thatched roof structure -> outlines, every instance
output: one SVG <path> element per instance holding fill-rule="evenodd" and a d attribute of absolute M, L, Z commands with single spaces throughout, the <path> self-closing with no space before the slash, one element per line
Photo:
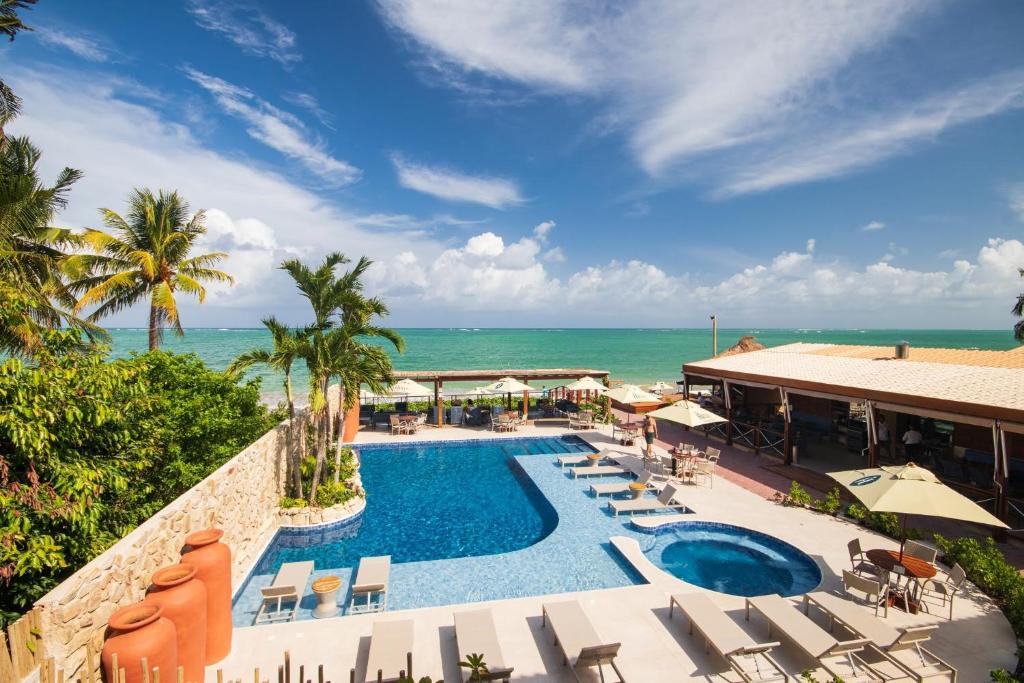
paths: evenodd
<path fill-rule="evenodd" d="M 758 342 L 754 336 L 750 335 L 744 335 L 736 344 L 719 354 L 719 357 L 730 356 L 746 352 L 763 350 L 767 348 L 765 345 Z"/>

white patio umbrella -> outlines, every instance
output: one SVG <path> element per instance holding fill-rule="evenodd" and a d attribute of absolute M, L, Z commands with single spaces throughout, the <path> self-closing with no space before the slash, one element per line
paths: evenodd
<path fill-rule="evenodd" d="M 659 381 L 648 386 L 647 389 L 654 393 L 661 394 L 665 392 L 672 392 L 676 391 L 676 385 L 670 384 L 664 381 Z"/>
<path fill-rule="evenodd" d="M 392 398 L 429 398 L 433 396 L 433 390 L 415 382 L 410 379 L 401 379 L 389 387 L 386 395 Z"/>
<path fill-rule="evenodd" d="M 564 389 L 571 391 L 587 391 L 596 392 L 599 396 L 608 391 L 608 388 L 595 379 L 589 376 L 585 376 L 565 386 Z"/>
<path fill-rule="evenodd" d="M 663 419 L 690 427 L 698 427 L 703 425 L 726 421 L 726 419 L 688 400 L 682 400 L 672 404 L 648 413 L 652 417 Z"/>
<path fill-rule="evenodd" d="M 657 402 L 662 401 L 660 397 L 644 390 L 637 385 L 629 384 L 625 384 L 610 390 L 603 395 L 622 404 L 632 404 L 650 402 Z"/>
<path fill-rule="evenodd" d="M 486 387 L 481 386 L 468 390 L 464 392 L 459 392 L 460 395 L 472 398 L 476 398 L 493 395 L 491 391 Z"/>
<path fill-rule="evenodd" d="M 900 555 L 901 562 L 906 536 L 906 517 L 911 514 L 960 520 L 1008 529 L 1006 524 L 966 497 L 944 484 L 929 470 L 912 463 L 902 466 L 888 466 L 858 470 L 830 472 L 829 476 L 847 488 L 869 511 L 903 514 L 903 530 Z"/>
<path fill-rule="evenodd" d="M 506 377 L 484 387 L 493 394 L 509 394 L 522 392 L 523 396 L 524 410 L 524 414 L 528 413 L 529 401 L 529 392 L 533 391 L 532 387 L 512 377 Z"/>

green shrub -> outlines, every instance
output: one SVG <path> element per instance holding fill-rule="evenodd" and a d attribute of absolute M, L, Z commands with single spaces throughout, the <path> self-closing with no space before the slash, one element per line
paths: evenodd
<path fill-rule="evenodd" d="M 812 505 L 812 496 L 795 480 L 791 482 L 789 494 L 783 500 L 783 505 L 792 506 L 804 507 Z"/>
<path fill-rule="evenodd" d="M 357 496 L 357 493 L 352 489 L 348 487 L 346 483 L 342 481 L 336 483 L 332 480 L 326 480 L 321 483 L 316 492 L 316 502 L 319 507 L 328 507 L 346 502 Z"/>
<path fill-rule="evenodd" d="M 285 496 L 279 500 L 279 507 L 286 509 L 291 508 L 303 508 L 308 507 L 308 502 L 303 498 L 296 498 Z"/>
<path fill-rule="evenodd" d="M 837 515 L 840 510 L 842 505 L 841 496 L 841 490 L 837 487 L 835 487 L 827 493 L 825 498 L 821 500 L 815 500 L 813 504 L 814 509 L 829 515 L 833 516 Z"/>
<path fill-rule="evenodd" d="M 898 540 L 902 538 L 902 524 L 898 516 L 892 513 L 884 512 L 871 512 L 858 503 L 851 503 L 846 510 L 846 515 L 863 526 Z M 908 539 L 916 540 L 922 538 L 921 533 L 913 528 L 907 528 L 906 533 Z"/>

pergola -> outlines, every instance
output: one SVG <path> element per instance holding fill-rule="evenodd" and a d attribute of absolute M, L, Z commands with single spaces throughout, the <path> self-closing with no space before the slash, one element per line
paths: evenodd
<path fill-rule="evenodd" d="M 561 379 L 576 380 L 586 376 L 601 380 L 607 380 L 610 371 L 584 368 L 547 368 L 545 369 L 508 369 L 486 370 L 439 370 L 397 371 L 392 374 L 397 379 L 409 379 L 419 382 L 432 382 L 434 387 L 434 401 L 436 406 L 437 426 L 442 426 L 444 417 L 443 399 L 441 393 L 445 381 L 485 382 L 493 382 L 506 377 L 511 377 L 529 384 L 531 380 L 546 380 Z M 524 391 L 524 406 L 528 404 L 528 394 Z"/>

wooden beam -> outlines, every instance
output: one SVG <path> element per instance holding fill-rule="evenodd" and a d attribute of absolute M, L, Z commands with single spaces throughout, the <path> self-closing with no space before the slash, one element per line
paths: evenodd
<path fill-rule="evenodd" d="M 434 379 L 434 396 L 436 415 L 436 426 L 440 428 L 443 426 L 444 420 L 444 406 L 441 392 L 443 382 L 439 379 Z"/>

